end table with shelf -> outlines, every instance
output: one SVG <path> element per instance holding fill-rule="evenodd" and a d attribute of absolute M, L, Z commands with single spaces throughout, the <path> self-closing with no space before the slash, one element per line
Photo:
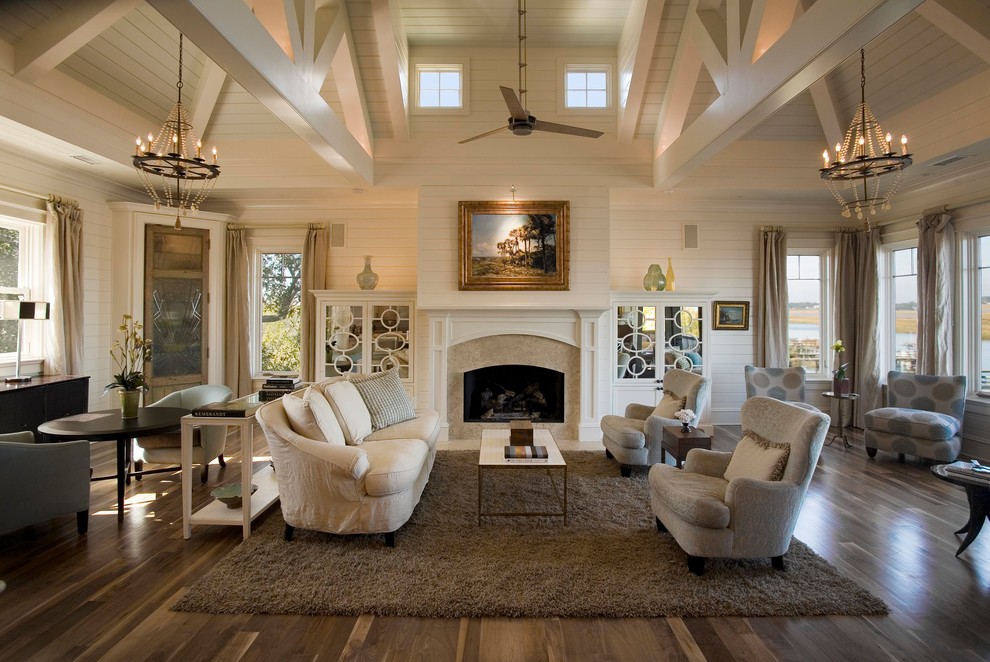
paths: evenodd
<path fill-rule="evenodd" d="M 675 460 L 677 469 L 682 467 L 682 462 L 690 450 L 696 448 L 711 449 L 712 437 L 695 426 L 685 431 L 681 425 L 675 426 L 663 426 L 663 431 L 661 443 L 661 462 L 666 462 L 666 452 L 671 453 Z"/>
<path fill-rule="evenodd" d="M 845 423 L 844 408 L 844 401 L 850 402 L 849 417 L 851 421 L 855 412 L 855 403 L 859 397 L 859 393 L 837 393 L 833 391 L 826 391 L 821 394 L 826 398 L 838 400 L 838 421 L 835 426 L 837 431 L 824 446 L 829 446 L 837 439 L 841 439 L 845 450 L 852 448 L 847 438 L 846 431 L 848 427 Z"/>
<path fill-rule="evenodd" d="M 252 474 L 254 429 L 257 423 L 254 410 L 243 416 L 196 416 L 191 414 L 181 418 L 181 469 L 183 532 L 184 539 L 191 538 L 191 524 L 204 524 L 241 526 L 244 540 L 250 537 L 251 523 L 274 503 L 279 497 L 278 486 L 272 466 L 267 466 Z M 193 484 L 192 459 L 193 431 L 194 426 L 221 425 L 238 428 L 241 445 L 241 484 L 242 506 L 235 509 L 229 508 L 219 500 L 215 500 L 195 512 L 192 511 L 192 488 Z M 257 393 L 235 400 L 261 403 Z M 251 494 L 251 484 L 257 485 L 258 490 Z"/>

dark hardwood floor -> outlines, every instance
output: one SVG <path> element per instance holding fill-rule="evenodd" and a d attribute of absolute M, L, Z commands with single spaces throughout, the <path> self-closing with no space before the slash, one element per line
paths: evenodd
<path fill-rule="evenodd" d="M 990 532 L 980 537 L 957 559 L 954 555 L 961 539 L 952 533 L 965 522 L 968 511 L 963 490 L 931 476 L 927 466 L 886 454 L 869 461 L 858 436 L 847 452 L 838 444 L 824 449 L 795 535 L 891 606 L 891 615 L 880 617 L 583 619 L 476 619 L 430 620 L 406 618 L 213 615 L 170 612 L 168 607 L 215 562 L 241 541 L 238 527 L 195 526 L 190 541 L 182 540 L 178 474 L 159 474 L 131 484 L 127 492 L 125 522 L 117 526 L 114 482 L 92 483 L 90 533 L 78 536 L 73 515 L 0 536 L 0 576 L 8 585 L 0 597 L 0 660 L 619 660 L 990 660 Z M 213 465 L 209 485 L 193 489 L 197 505 L 210 499 L 209 490 L 218 483 L 239 480 L 239 459 L 235 454 L 221 476 Z M 93 444 L 93 460 L 97 473 L 113 471 L 112 444 Z M 715 448 L 732 449 L 739 428 L 716 428 Z M 266 460 L 264 440 L 256 439 L 256 469 Z"/>

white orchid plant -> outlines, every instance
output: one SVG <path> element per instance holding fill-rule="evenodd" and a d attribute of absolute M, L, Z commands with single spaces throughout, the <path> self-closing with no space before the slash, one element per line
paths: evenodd
<path fill-rule="evenodd" d="M 675 418 L 676 418 L 686 425 L 691 423 L 695 417 L 695 411 L 688 409 L 681 409 L 674 414 Z"/>

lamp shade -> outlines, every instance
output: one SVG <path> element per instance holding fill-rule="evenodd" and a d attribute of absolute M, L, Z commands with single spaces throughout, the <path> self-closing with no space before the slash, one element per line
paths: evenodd
<path fill-rule="evenodd" d="M 5 300 L 0 307 L 0 319 L 9 320 L 38 320 L 49 319 L 50 313 L 50 306 L 49 302 L 33 301 Z"/>

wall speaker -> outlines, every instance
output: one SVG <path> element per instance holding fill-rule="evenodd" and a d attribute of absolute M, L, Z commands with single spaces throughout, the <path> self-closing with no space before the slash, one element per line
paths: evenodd
<path fill-rule="evenodd" d="M 345 223 L 332 223 L 330 226 L 330 248 L 340 248 L 345 247 Z"/>
<path fill-rule="evenodd" d="M 684 224 L 682 227 L 683 249 L 697 249 L 700 247 L 699 242 L 699 226 L 695 224 Z"/>

